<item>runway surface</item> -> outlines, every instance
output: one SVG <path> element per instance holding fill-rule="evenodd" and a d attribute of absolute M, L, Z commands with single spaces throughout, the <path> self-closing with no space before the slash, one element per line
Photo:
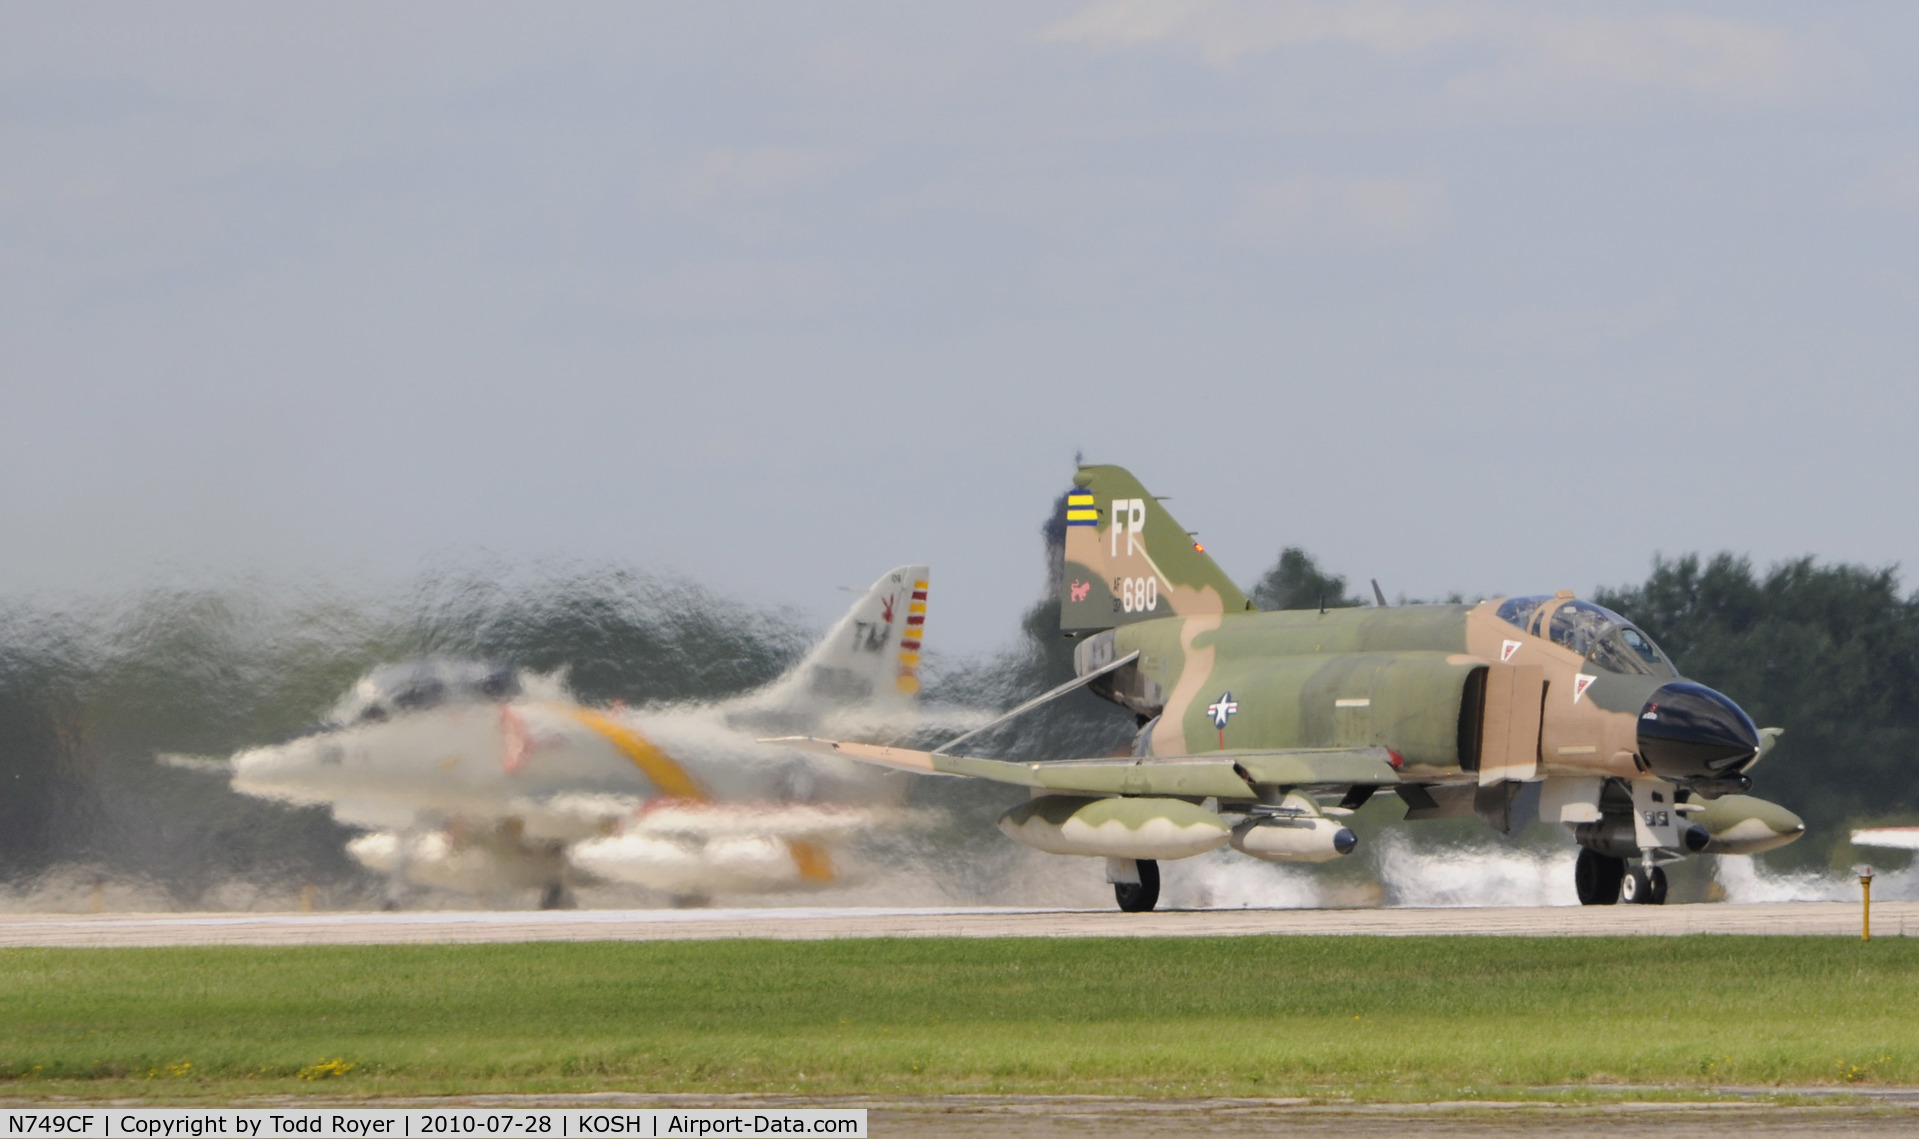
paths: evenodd
<path fill-rule="evenodd" d="M 759 938 L 785 940 L 893 937 L 1134 937 L 1320 935 L 1674 936 L 1709 934 L 1859 937 L 1861 907 L 1848 903 L 1723 904 L 1526 908 L 1206 910 L 1127 914 L 1105 910 L 1042 910 L 999 908 L 803 908 L 515 912 L 39 914 L 0 915 L 0 946 L 99 946 L 377 944 L 619 940 L 631 941 Z M 1919 903 L 1881 903 L 1872 908 L 1872 929 L 1875 937 L 1919 936 Z"/>
<path fill-rule="evenodd" d="M 1534 1136 L 1777 1136 L 1909 1136 L 1919 1124 L 1919 1089 L 1845 1086 L 1792 1089 L 1793 1103 L 1774 1102 L 1784 1088 L 1693 1088 L 1699 1099 L 1674 1101 L 1669 1088 L 1646 1088 L 1649 1098 L 1633 1099 L 1634 1089 L 1620 1089 L 1620 1101 L 1580 1103 L 1478 1100 L 1425 1103 L 1357 1103 L 1286 1098 L 1157 1099 L 1117 1096 L 948 1095 L 910 1098 L 598 1093 L 387 1098 L 374 1101 L 328 1097 L 264 1097 L 246 1102 L 249 1107 L 310 1109 L 367 1106 L 426 1109 L 467 1108 L 514 1111 L 569 1107 L 616 1111 L 622 1108 L 714 1107 L 776 1111 L 797 1107 L 865 1108 L 871 1135 L 910 1139 L 987 1136 L 1017 1139 L 1064 1139 L 1102 1134 L 1135 1137 L 1288 1135 L 1404 1139 L 1409 1136 L 1517 1135 Z M 52 1106 L 56 1104 L 7 1100 L 7 1106 Z"/>

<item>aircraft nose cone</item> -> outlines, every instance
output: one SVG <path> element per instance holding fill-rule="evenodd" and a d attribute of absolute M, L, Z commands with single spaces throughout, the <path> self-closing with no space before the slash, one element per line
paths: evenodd
<path fill-rule="evenodd" d="M 1656 689 L 1642 710 L 1637 731 L 1641 754 L 1653 772 L 1667 779 L 1712 778 L 1734 775 L 1758 756 L 1759 732 L 1750 717 L 1732 700 L 1709 687 L 1688 681 L 1675 681 Z"/>
<path fill-rule="evenodd" d="M 312 781 L 319 769 L 339 763 L 341 748 L 326 732 L 298 737 L 277 745 L 252 749 L 232 757 L 233 789 L 249 794 L 282 797 Z"/>

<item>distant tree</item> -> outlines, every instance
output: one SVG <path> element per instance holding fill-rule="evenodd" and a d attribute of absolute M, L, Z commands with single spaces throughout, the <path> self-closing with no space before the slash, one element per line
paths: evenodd
<path fill-rule="evenodd" d="M 1277 610 L 1318 608 L 1322 603 L 1329 608 L 1354 607 L 1367 604 L 1365 599 L 1346 595 L 1347 582 L 1345 576 L 1326 573 L 1320 569 L 1312 556 L 1299 547 L 1285 547 L 1277 561 L 1259 580 L 1248 595 L 1261 610 Z"/>
<path fill-rule="evenodd" d="M 1642 586 L 1600 591 L 1595 599 L 1638 622 L 1661 644 L 1684 674 L 1734 697 L 1762 726 L 1781 725 L 1787 734 L 1754 774 L 1758 792 L 1802 814 L 1817 837 L 1786 849 L 1807 862 L 1843 839 L 1845 823 L 1919 811 L 1919 782 L 1912 773 L 1919 758 L 1919 598 L 1901 597 L 1896 570 L 1816 564 L 1811 557 L 1780 563 L 1758 577 L 1747 560 L 1722 553 L 1703 565 L 1697 556 L 1658 561 Z"/>

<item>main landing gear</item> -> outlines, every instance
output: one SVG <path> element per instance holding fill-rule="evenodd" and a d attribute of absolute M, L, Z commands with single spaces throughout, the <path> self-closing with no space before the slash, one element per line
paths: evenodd
<path fill-rule="evenodd" d="M 1138 883 L 1114 882 L 1114 890 L 1117 903 L 1121 911 L 1129 913 L 1150 912 L 1155 908 L 1159 897 L 1160 881 L 1156 860 L 1140 859 L 1136 863 Z"/>
<path fill-rule="evenodd" d="M 1581 905 L 1611 905 L 1621 901 L 1630 904 L 1665 904 L 1668 888 L 1666 873 L 1661 867 L 1640 865 L 1628 869 L 1625 858 L 1606 855 L 1581 847 L 1575 867 L 1575 886 Z"/>
<path fill-rule="evenodd" d="M 1613 905 L 1620 899 L 1622 878 L 1626 875 L 1624 859 L 1600 854 L 1583 846 L 1579 852 L 1575 867 L 1575 886 L 1581 905 Z"/>

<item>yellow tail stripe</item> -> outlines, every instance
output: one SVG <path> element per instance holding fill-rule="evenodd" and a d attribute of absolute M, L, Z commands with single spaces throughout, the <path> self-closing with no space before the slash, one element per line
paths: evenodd
<path fill-rule="evenodd" d="M 675 760 L 642 736 L 614 720 L 590 709 L 575 708 L 568 710 L 578 721 L 605 738 L 634 763 L 662 794 L 669 797 L 703 802 L 708 801 L 708 796 Z"/>

